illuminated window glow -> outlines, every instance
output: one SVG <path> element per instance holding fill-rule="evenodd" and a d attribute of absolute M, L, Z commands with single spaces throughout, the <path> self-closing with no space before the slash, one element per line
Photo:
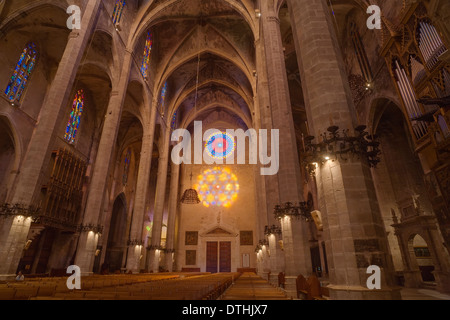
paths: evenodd
<path fill-rule="evenodd" d="M 149 69 L 151 54 L 153 43 L 153 38 L 151 32 L 149 31 L 147 35 L 146 41 L 145 44 L 143 60 L 141 68 L 141 72 L 144 78 L 148 78 L 149 73 Z"/>
<path fill-rule="evenodd" d="M 25 89 L 31 75 L 35 67 L 37 59 L 37 51 L 35 43 L 28 43 L 23 51 L 15 68 L 15 70 L 5 91 L 6 96 L 11 103 L 19 102 Z"/>
<path fill-rule="evenodd" d="M 172 131 L 176 130 L 177 124 L 177 118 L 178 112 L 175 112 L 172 118 L 171 125 L 171 129 Z"/>
<path fill-rule="evenodd" d="M 114 24 L 115 25 L 119 23 L 120 23 L 122 17 L 124 6 L 125 8 L 126 1 L 124 0 L 116 0 L 116 2 L 114 10 L 112 19 Z"/>
<path fill-rule="evenodd" d="M 237 200 L 240 187 L 237 176 L 228 168 L 222 168 L 217 167 L 204 171 L 198 178 L 197 184 L 194 187 L 197 191 L 202 204 L 206 207 L 214 206 L 228 208 Z"/>
<path fill-rule="evenodd" d="M 130 167 L 132 152 L 130 147 L 127 151 L 127 153 L 124 162 L 123 182 L 123 185 L 126 185 L 128 182 L 128 178 Z"/>
<path fill-rule="evenodd" d="M 210 136 L 207 140 L 205 144 L 205 149 L 208 155 L 214 159 L 225 159 L 231 156 L 234 152 L 236 148 L 236 144 L 234 138 L 227 133 L 219 132 Z"/>
<path fill-rule="evenodd" d="M 161 91 L 160 102 L 160 109 L 161 113 L 164 113 L 166 105 L 165 106 L 166 101 L 167 91 L 167 86 L 168 86 L 167 82 L 165 82 L 163 87 Z"/>
<path fill-rule="evenodd" d="M 66 129 L 65 138 L 66 141 L 72 144 L 75 143 L 79 126 L 81 122 L 81 117 L 83 112 L 84 102 L 84 93 L 81 89 L 75 96 L 73 103 L 72 112 L 71 112 L 69 121 Z"/>

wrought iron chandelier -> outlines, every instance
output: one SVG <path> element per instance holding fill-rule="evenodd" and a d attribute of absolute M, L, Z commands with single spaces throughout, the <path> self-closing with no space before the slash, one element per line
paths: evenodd
<path fill-rule="evenodd" d="M 37 219 L 40 211 L 41 210 L 39 207 L 31 206 L 27 206 L 20 204 L 12 204 L 4 203 L 4 204 L 0 206 L 0 216 L 5 217 L 3 218 L 18 216 L 28 217 L 32 217 L 33 219 Z"/>
<path fill-rule="evenodd" d="M 277 219 L 280 220 L 286 217 L 292 217 L 298 219 L 302 219 L 308 222 L 312 220 L 311 211 L 312 211 L 312 207 L 311 203 L 305 202 L 300 202 L 296 204 L 289 202 L 282 205 L 276 205 L 274 210 L 274 214 Z"/>
<path fill-rule="evenodd" d="M 191 205 L 198 204 L 202 201 L 199 198 L 197 191 L 194 189 L 191 188 L 186 190 L 185 191 L 181 199 L 181 203 Z M 192 184 L 192 179 L 193 177 L 192 172 L 190 177 L 191 179 L 191 186 Z"/>
<path fill-rule="evenodd" d="M 366 131 L 367 127 L 363 125 L 356 127 L 354 136 L 349 135 L 349 130 L 342 130 L 337 126 L 330 126 L 325 133 L 321 134 L 321 142 L 316 144 L 312 141 L 316 139 L 313 135 L 305 138 L 304 148 L 305 152 L 304 161 L 309 173 L 313 175 L 318 164 L 332 159 L 333 157 L 337 160 L 338 155 L 344 161 L 348 160 L 347 155 L 355 156 L 366 159 L 371 167 L 376 167 L 380 160 L 379 156 L 381 152 L 379 148 L 380 144 L 377 135 L 371 135 Z"/>
<path fill-rule="evenodd" d="M 265 230 L 264 233 L 266 236 L 275 235 L 281 235 L 282 233 L 282 231 L 280 227 L 275 225 L 271 225 L 273 226 L 265 226 Z"/>
<path fill-rule="evenodd" d="M 255 249 L 255 253 L 260 253 L 258 252 L 262 251 L 263 247 L 265 246 L 269 246 L 269 242 L 265 239 L 264 240 L 260 240 L 258 244 Z"/>
<path fill-rule="evenodd" d="M 103 233 L 104 227 L 98 224 L 96 225 L 95 225 L 91 223 L 89 224 L 80 224 L 77 229 L 77 232 L 93 232 L 100 235 Z"/>

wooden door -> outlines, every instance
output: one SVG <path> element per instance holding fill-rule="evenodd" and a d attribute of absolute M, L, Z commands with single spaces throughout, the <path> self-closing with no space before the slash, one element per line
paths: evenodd
<path fill-rule="evenodd" d="M 207 242 L 207 249 L 206 268 L 206 272 L 217 273 L 218 271 L 218 242 Z"/>
<path fill-rule="evenodd" d="M 221 242 L 220 245 L 220 272 L 222 273 L 231 272 L 231 242 Z"/>

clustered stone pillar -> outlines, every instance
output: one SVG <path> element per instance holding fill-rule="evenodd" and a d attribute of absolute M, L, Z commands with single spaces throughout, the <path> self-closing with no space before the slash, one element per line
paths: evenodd
<path fill-rule="evenodd" d="M 332 299 L 391 299 L 400 298 L 399 292 L 391 288 L 393 268 L 384 227 L 379 210 L 369 166 L 364 160 L 353 159 L 346 162 L 338 160 L 325 162 L 317 171 L 317 180 L 320 211 L 323 213 L 324 228 L 330 273 L 330 294 Z M 343 67 L 344 65 L 332 23 L 329 9 L 325 0 L 290 0 L 289 5 L 302 81 L 308 118 L 311 130 L 317 137 L 331 125 L 350 130 L 357 126 L 351 94 Z M 369 290 L 367 286 L 367 269 L 371 265 L 377 265 L 382 268 L 382 290 Z"/>
<path fill-rule="evenodd" d="M 147 196 L 151 169 L 154 139 L 155 119 L 155 111 L 153 111 L 152 120 L 144 127 L 144 131 L 140 158 L 138 176 L 134 206 L 133 216 L 131 224 L 131 229 L 129 239 L 141 242 L 142 240 L 143 223 L 147 201 Z M 128 252 L 127 263 L 127 270 L 138 274 L 140 270 L 140 263 L 143 243 L 136 243 L 130 245 Z"/>
<path fill-rule="evenodd" d="M 256 82 L 255 113 L 254 121 L 255 123 L 255 129 L 261 123 L 260 129 L 273 130 L 270 108 L 269 86 L 265 61 L 265 53 L 263 41 L 258 38 L 255 42 L 257 67 Z M 256 180 L 259 187 L 257 193 L 257 200 L 260 205 L 258 209 L 258 220 L 261 226 L 278 224 L 273 214 L 274 206 L 280 203 L 278 183 L 277 176 L 260 176 L 260 168 L 255 169 Z M 276 284 L 278 273 L 285 270 L 284 258 L 284 254 L 279 245 L 279 241 L 272 241 L 269 237 L 270 258 L 270 263 L 267 277 L 270 282 Z M 265 273 L 265 270 L 258 269 L 259 273 Z M 267 147 L 269 151 L 271 146 Z"/>
<path fill-rule="evenodd" d="M 122 114 L 123 107 L 128 85 L 132 59 L 132 52 L 127 50 L 123 61 L 122 72 L 117 84 L 113 87 L 99 145 L 88 196 L 83 221 L 83 226 L 95 226 L 99 225 L 104 202 L 104 197 L 109 178 L 108 177 L 115 147 Z M 75 264 L 80 267 L 82 274 L 92 274 L 95 254 L 97 247 L 99 234 L 87 228 L 81 231 L 81 233 L 76 255 Z"/>
<path fill-rule="evenodd" d="M 155 273 L 159 272 L 159 264 L 160 252 L 164 207 L 165 202 L 167 178 L 167 174 L 169 159 L 170 136 L 171 132 L 170 125 L 166 130 L 163 138 L 161 151 L 158 166 L 157 183 L 155 201 L 153 225 L 151 243 L 151 247 L 148 254 L 148 265 L 149 271 L 153 271 Z"/>
<path fill-rule="evenodd" d="M 280 156 L 279 163 L 278 184 L 280 201 L 284 203 L 289 202 L 302 202 L 302 183 L 293 118 L 290 100 L 284 53 L 280 28 L 280 22 L 274 8 L 270 7 L 270 1 L 262 3 L 262 27 L 264 38 L 266 64 L 273 124 L 273 128 L 280 130 L 279 152 Z M 286 278 L 286 290 L 292 294 L 296 291 L 295 280 L 298 275 L 303 274 L 306 278 L 311 272 L 312 268 L 308 238 L 308 231 L 305 223 L 294 220 L 288 222 L 289 218 L 282 222 L 286 264 L 285 268 Z"/>
<path fill-rule="evenodd" d="M 76 30 L 71 33 L 53 82 L 48 91 L 41 109 L 37 125 L 30 142 L 21 168 L 21 172 L 18 176 L 16 191 L 12 198 L 12 203 L 19 203 L 26 206 L 34 204 L 42 176 L 41 171 L 49 160 L 59 125 L 64 116 L 69 98 L 80 63 L 96 23 L 97 15 L 101 1 L 96 0 L 87 2 L 81 22 L 81 30 Z M 22 219 L 8 218 L 2 222 L 0 238 L 0 278 L 6 278 L 14 274 L 19 263 L 31 223 L 31 219 Z"/>
<path fill-rule="evenodd" d="M 175 235 L 175 227 L 178 208 L 179 183 L 180 169 L 180 165 L 172 163 L 171 166 L 171 171 L 170 192 L 169 197 L 168 220 L 167 230 L 166 251 L 166 266 L 168 271 L 171 272 L 173 271 L 173 261 L 175 246 L 174 247 Z"/>

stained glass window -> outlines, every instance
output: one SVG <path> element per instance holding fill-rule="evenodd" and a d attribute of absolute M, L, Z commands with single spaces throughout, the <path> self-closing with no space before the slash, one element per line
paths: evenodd
<path fill-rule="evenodd" d="M 153 38 L 151 32 L 149 31 L 147 35 L 146 41 L 145 44 L 143 60 L 141 68 L 141 72 L 144 78 L 148 78 L 148 70 L 150 63 L 151 54 L 153 43 Z"/>
<path fill-rule="evenodd" d="M 237 176 L 228 168 L 215 167 L 215 168 L 206 170 L 200 175 L 198 176 L 197 183 L 194 187 L 197 191 L 202 204 L 206 207 L 215 206 L 227 208 L 231 207 L 233 203 L 237 200 L 240 188 Z"/>
<path fill-rule="evenodd" d="M 166 98 L 167 94 L 167 89 L 168 85 L 167 82 L 165 82 L 161 92 L 160 101 L 160 109 L 162 113 L 164 113 L 165 107 Z"/>
<path fill-rule="evenodd" d="M 205 147 L 207 154 L 214 159 L 225 159 L 231 156 L 234 152 L 236 148 L 236 144 L 234 138 L 228 133 L 219 132 L 213 134 L 206 140 Z"/>
<path fill-rule="evenodd" d="M 175 112 L 172 118 L 171 125 L 171 130 L 174 131 L 176 130 L 177 124 L 177 118 L 178 112 L 179 111 Z"/>
<path fill-rule="evenodd" d="M 24 49 L 20 57 L 10 81 L 5 91 L 6 96 L 11 103 L 19 102 L 26 87 L 28 81 L 35 67 L 38 55 L 36 45 L 33 43 L 28 43 Z"/>
<path fill-rule="evenodd" d="M 70 143 L 75 143 L 79 126 L 81 122 L 81 117 L 83 112 L 84 102 L 84 94 L 83 90 L 79 90 L 75 96 L 73 103 L 72 110 L 65 134 L 65 140 Z"/>
<path fill-rule="evenodd" d="M 122 17 L 124 6 L 125 8 L 126 1 L 124 0 L 116 0 L 116 2 L 114 10 L 112 19 L 114 24 L 115 25 L 119 23 L 120 23 Z"/>
<path fill-rule="evenodd" d="M 130 167 L 132 152 L 130 147 L 127 151 L 127 153 L 124 162 L 123 180 L 123 185 L 126 185 L 128 182 L 128 178 Z"/>

